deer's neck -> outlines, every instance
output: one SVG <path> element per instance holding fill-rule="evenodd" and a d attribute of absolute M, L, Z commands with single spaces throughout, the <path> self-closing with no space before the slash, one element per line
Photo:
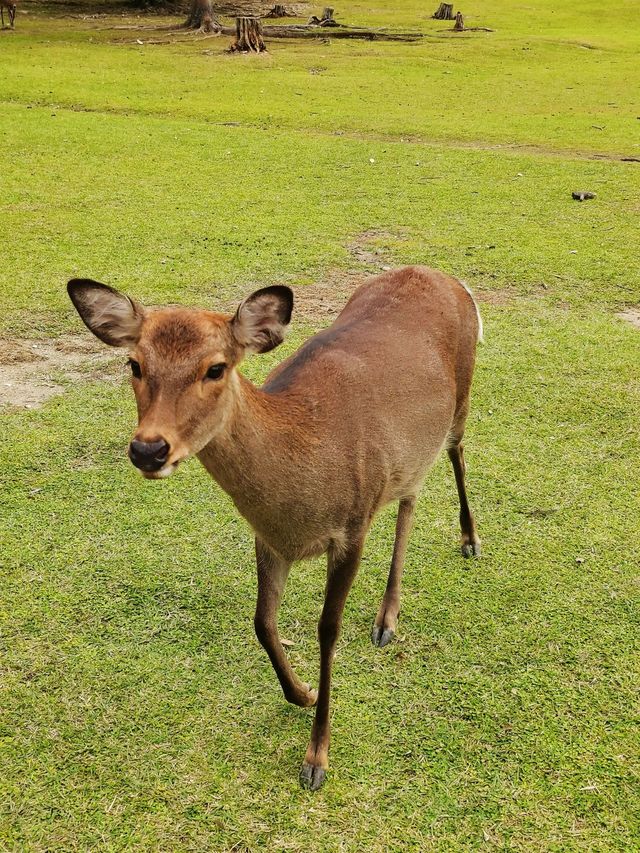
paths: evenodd
<path fill-rule="evenodd" d="M 257 532 L 273 523 L 273 517 L 281 517 L 294 491 L 293 487 L 301 472 L 300 460 L 305 458 L 314 442 L 308 431 L 308 414 L 301 405 L 288 395 L 270 395 L 257 388 L 238 373 L 238 382 L 234 392 L 234 398 L 223 427 L 197 456 L 210 474 L 231 497 L 238 509 Z"/>

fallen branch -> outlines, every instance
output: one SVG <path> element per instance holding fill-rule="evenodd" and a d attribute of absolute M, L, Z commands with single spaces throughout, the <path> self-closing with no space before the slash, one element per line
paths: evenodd
<path fill-rule="evenodd" d="M 458 29 L 454 26 L 451 30 L 445 31 L 441 34 L 448 32 L 462 32 L 466 33 L 475 32 L 494 32 L 494 30 L 490 28 L 484 27 L 468 27 L 464 25 L 462 30 Z"/>
<path fill-rule="evenodd" d="M 382 30 L 372 30 L 352 28 L 332 28 L 329 33 L 317 27 L 311 27 L 304 25 L 274 25 L 263 27 L 263 35 L 265 39 L 274 38 L 291 38 L 310 39 L 327 38 L 360 39 L 374 41 L 378 40 L 401 41 L 416 41 L 424 38 L 423 33 L 411 32 L 390 32 Z M 236 28 L 223 27 L 221 31 L 223 35 L 236 35 Z"/>

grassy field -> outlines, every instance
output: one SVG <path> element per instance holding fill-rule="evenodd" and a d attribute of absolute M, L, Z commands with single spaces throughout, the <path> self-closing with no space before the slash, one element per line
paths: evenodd
<path fill-rule="evenodd" d="M 487 336 L 479 357 L 466 442 L 470 493 L 484 546 L 484 558 L 469 565 L 458 556 L 456 491 L 448 464 L 438 462 L 423 491 L 408 557 L 399 638 L 384 651 L 372 648 L 368 634 L 383 590 L 393 541 L 393 507 L 376 520 L 347 610 L 335 668 L 332 761 L 327 785 L 315 796 L 298 788 L 297 776 L 314 713 L 286 705 L 266 656 L 252 634 L 255 585 L 251 534 L 226 497 L 193 461 L 168 482 L 143 482 L 123 454 L 136 418 L 121 358 L 95 373 L 53 375 L 66 391 L 34 411 L 8 407 L 0 417 L 0 849 L 11 851 L 279 851 L 636 850 L 640 848 L 639 667 L 638 614 L 640 331 L 616 315 L 640 303 L 638 236 L 640 198 L 639 17 L 637 3 L 625 0 L 604 17 L 601 2 L 468 3 L 466 23 L 495 30 L 453 36 L 416 0 L 379 5 L 345 0 L 335 17 L 347 23 L 421 30 L 427 37 L 419 44 L 275 41 L 261 57 L 227 56 L 227 40 L 169 34 L 167 18 L 134 17 L 129 8 L 86 19 L 86 8 L 24 3 L 14 32 L 0 32 L 3 252 L 0 272 L 0 352 L 83 331 L 63 287 L 72 275 L 96 277 L 146 300 L 228 307 L 256 286 L 281 282 L 293 286 L 302 309 L 284 346 L 244 367 L 256 381 L 314 330 L 326 324 L 337 301 L 368 271 L 419 261 L 467 278 L 481 301 Z M 297 671 L 313 683 L 319 670 L 315 626 L 322 600 L 324 565 L 316 560 L 293 569 L 280 621 Z M 571 200 L 576 188 L 597 193 L 590 203 Z"/>

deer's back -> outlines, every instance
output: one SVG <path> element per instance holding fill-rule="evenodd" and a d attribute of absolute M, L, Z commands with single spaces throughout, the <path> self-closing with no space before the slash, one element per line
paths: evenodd
<path fill-rule="evenodd" d="M 355 421 L 361 417 L 363 405 L 381 407 L 379 414 L 387 419 L 394 417 L 393 402 L 402 400 L 404 411 L 423 409 L 427 400 L 433 401 L 434 394 L 450 392 L 456 400 L 459 391 L 468 392 L 478 332 L 478 317 L 472 298 L 459 281 L 436 270 L 414 266 L 392 271 L 369 279 L 357 289 L 334 323 L 305 342 L 301 348 L 272 371 L 263 387 L 266 393 L 313 399 L 332 413 L 339 409 L 346 420 Z M 375 418 L 376 412 L 367 409 L 368 417 Z"/>
<path fill-rule="evenodd" d="M 447 440 L 457 415 L 467 403 L 478 333 L 478 318 L 473 299 L 456 279 L 423 267 L 408 267 L 369 279 L 356 291 L 334 323 L 311 339 L 271 373 L 262 389 L 271 397 L 290 400 L 297 415 L 288 426 L 291 451 L 290 471 L 285 473 L 297 484 L 301 527 L 311 506 L 319 527 L 330 526 L 329 515 L 338 529 L 352 517 L 374 512 L 387 502 L 416 493 L 426 473 Z"/>

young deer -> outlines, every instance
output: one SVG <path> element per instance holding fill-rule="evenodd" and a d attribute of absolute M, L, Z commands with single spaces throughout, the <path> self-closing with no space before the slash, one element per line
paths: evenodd
<path fill-rule="evenodd" d="M 14 23 L 16 10 L 16 3 L 11 0 L 0 0 L 0 16 L 2 23 L 2 28 L 5 29 L 4 18 L 4 9 L 6 8 L 8 11 L 10 26 L 12 28 L 14 27 Z"/>
<path fill-rule="evenodd" d="M 241 303 L 234 315 L 176 307 L 149 310 L 105 285 L 87 279 L 69 281 L 68 292 L 85 325 L 105 343 L 128 349 L 140 424 L 129 447 L 129 458 L 147 479 L 168 477 L 182 460 L 195 454 L 255 531 L 258 583 L 255 630 L 272 663 L 287 700 L 302 707 L 317 705 L 311 738 L 300 773 L 301 785 L 315 790 L 323 783 L 328 765 L 331 667 L 346 599 L 358 568 L 365 539 L 375 513 L 388 502 L 399 501 L 395 543 L 387 586 L 371 632 L 374 645 L 384 647 L 393 636 L 398 623 L 402 569 L 417 496 L 428 469 L 445 446 L 453 466 L 459 496 L 463 555 L 479 555 L 480 543 L 465 492 L 463 438 L 477 341 L 481 335 L 480 315 L 470 293 L 457 279 L 425 267 L 408 267 L 371 278 L 359 287 L 332 326 L 314 336 L 271 372 L 262 388 L 257 388 L 237 370 L 246 353 L 269 351 L 281 343 L 291 316 L 294 295 L 286 286 L 271 286 L 256 291 Z M 292 562 L 325 553 L 329 554 L 325 599 L 318 627 L 321 656 L 319 691 L 314 690 L 295 675 L 278 636 L 277 613 Z"/>

